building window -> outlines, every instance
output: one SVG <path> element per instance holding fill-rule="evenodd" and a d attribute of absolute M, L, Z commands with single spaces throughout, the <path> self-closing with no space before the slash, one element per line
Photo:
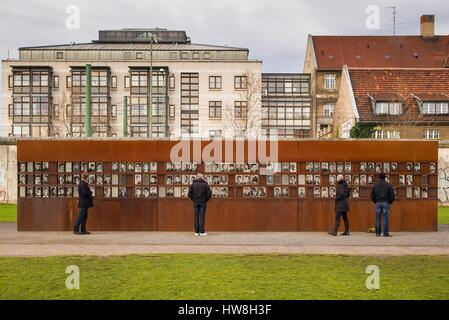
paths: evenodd
<path fill-rule="evenodd" d="M 124 79 L 124 88 L 130 88 L 130 78 L 129 76 L 125 76 Z"/>
<path fill-rule="evenodd" d="M 12 130 L 12 135 L 15 136 L 30 136 L 31 131 L 30 130 L 30 125 L 13 125 Z"/>
<path fill-rule="evenodd" d="M 12 117 L 13 115 L 13 104 L 9 104 L 8 107 L 8 117 Z"/>
<path fill-rule="evenodd" d="M 131 60 L 132 58 L 132 53 L 130 52 L 124 52 L 124 60 Z"/>
<path fill-rule="evenodd" d="M 182 52 L 181 55 L 181 59 L 185 60 L 189 59 L 189 53 L 187 52 Z"/>
<path fill-rule="evenodd" d="M 325 89 L 330 90 L 335 90 L 336 86 L 336 75 L 332 73 L 329 73 L 325 74 Z"/>
<path fill-rule="evenodd" d="M 113 89 L 117 89 L 117 78 L 116 76 L 112 76 L 111 79 L 111 88 Z"/>
<path fill-rule="evenodd" d="M 222 117 L 222 102 L 220 101 L 210 101 L 209 104 L 209 118 L 218 119 Z"/>
<path fill-rule="evenodd" d="M 58 104 L 54 104 L 53 107 L 52 114 L 54 117 L 58 117 L 59 115 L 59 106 Z"/>
<path fill-rule="evenodd" d="M 72 86 L 72 80 L 71 76 L 67 76 L 66 79 L 66 88 L 71 88 Z"/>
<path fill-rule="evenodd" d="M 246 101 L 236 101 L 234 107 L 234 114 L 235 118 L 239 119 L 243 119 L 247 117 L 247 105 Z"/>
<path fill-rule="evenodd" d="M 449 102 L 424 102 L 422 106 L 422 113 L 425 114 L 448 114 L 449 112 Z"/>
<path fill-rule="evenodd" d="M 64 53 L 62 52 L 57 52 L 56 55 L 56 59 L 60 60 L 63 59 L 64 59 Z"/>
<path fill-rule="evenodd" d="M 209 79 L 209 89 L 222 89 L 222 77 L 220 76 L 210 76 Z"/>
<path fill-rule="evenodd" d="M 375 130 L 374 134 L 374 138 L 379 139 L 400 139 L 400 132 L 396 130 Z"/>
<path fill-rule="evenodd" d="M 209 52 L 205 52 L 203 55 L 203 59 L 206 60 L 210 60 L 211 58 L 211 53 Z"/>
<path fill-rule="evenodd" d="M 247 85 L 247 77 L 245 76 L 235 76 L 234 79 L 234 88 L 237 89 L 241 90 L 242 89 L 246 89 Z"/>
<path fill-rule="evenodd" d="M 439 131 L 438 129 L 427 129 L 423 130 L 423 138 L 426 139 L 438 139 L 440 138 Z"/>
<path fill-rule="evenodd" d="M 143 53 L 141 52 L 137 52 L 136 55 L 136 59 L 138 60 L 142 60 L 143 58 Z"/>
<path fill-rule="evenodd" d="M 173 60 L 178 60 L 179 58 L 179 52 L 175 51 L 171 51 L 173 52 L 170 52 L 170 59 Z"/>
<path fill-rule="evenodd" d="M 53 88 L 58 89 L 59 87 L 59 76 L 53 76 Z"/>
<path fill-rule="evenodd" d="M 197 60 L 199 60 L 200 56 L 199 52 L 193 52 L 192 57 L 192 59 Z"/>
<path fill-rule="evenodd" d="M 209 137 L 211 140 L 215 139 L 223 137 L 222 136 L 222 130 L 209 130 Z"/>
<path fill-rule="evenodd" d="M 116 118 L 117 116 L 117 106 L 115 105 L 111 105 L 111 116 L 112 118 Z"/>
<path fill-rule="evenodd" d="M 13 88 L 13 76 L 9 75 L 11 76 L 8 76 L 8 88 L 11 88 L 9 89 Z"/>
<path fill-rule="evenodd" d="M 181 134 L 189 136 L 193 134 L 198 134 L 199 120 L 199 73 L 181 73 Z"/>
<path fill-rule="evenodd" d="M 169 117 L 170 119 L 174 119 L 175 117 L 175 105 L 169 105 Z"/>
<path fill-rule="evenodd" d="M 172 73 L 169 77 L 169 88 L 170 90 L 174 90 L 175 88 L 175 77 Z"/>
<path fill-rule="evenodd" d="M 334 104 L 325 104 L 324 107 L 324 117 L 328 118 L 332 118 L 334 109 Z"/>
<path fill-rule="evenodd" d="M 375 114 L 378 115 L 398 115 L 402 114 L 402 103 L 398 102 L 376 102 L 375 107 Z"/>

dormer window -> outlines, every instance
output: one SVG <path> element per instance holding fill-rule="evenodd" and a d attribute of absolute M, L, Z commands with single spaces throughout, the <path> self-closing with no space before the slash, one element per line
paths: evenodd
<path fill-rule="evenodd" d="M 383 92 L 384 93 L 367 94 L 372 104 L 373 109 L 373 113 L 380 116 L 385 115 L 395 115 L 395 116 L 403 114 L 403 107 L 405 100 L 402 95 L 397 93 Z"/>
<path fill-rule="evenodd" d="M 437 114 L 435 115 L 442 114 L 448 114 L 449 112 L 449 101 L 440 101 L 438 102 L 424 101 L 422 105 L 422 114 L 433 114 L 431 115 Z"/>
<path fill-rule="evenodd" d="M 442 93 L 434 93 L 430 94 L 426 93 L 412 94 L 412 95 L 416 100 L 422 114 L 425 115 L 440 115 L 449 114 L 449 95 Z"/>
<path fill-rule="evenodd" d="M 400 102 L 387 102 L 389 101 L 381 102 L 379 101 L 375 103 L 375 110 L 374 110 L 376 115 L 398 115 L 402 114 L 402 103 Z"/>

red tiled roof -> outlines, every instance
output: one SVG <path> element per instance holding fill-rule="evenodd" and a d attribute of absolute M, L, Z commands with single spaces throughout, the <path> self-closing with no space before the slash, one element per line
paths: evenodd
<path fill-rule="evenodd" d="M 377 69 L 349 68 L 349 73 L 353 90 L 356 105 L 358 110 L 360 121 L 371 121 L 375 122 L 394 121 L 449 121 L 449 115 L 421 115 L 416 98 L 414 97 L 425 97 L 427 101 L 432 101 L 431 99 L 427 100 L 428 97 L 441 97 L 444 95 L 449 95 L 449 69 L 440 68 L 438 69 Z M 403 108 L 405 113 L 401 116 L 376 116 L 373 111 L 372 101 L 369 96 L 376 97 L 381 97 L 386 95 L 399 95 L 405 98 Z M 446 97 L 446 101 L 449 101 L 449 97 Z"/>
<path fill-rule="evenodd" d="M 313 44 L 319 69 L 326 70 L 341 70 L 344 64 L 350 67 L 377 68 L 436 68 L 449 67 L 449 61 L 448 57 L 449 49 L 449 35 L 437 36 L 431 39 L 425 39 L 420 36 L 312 36 Z"/>

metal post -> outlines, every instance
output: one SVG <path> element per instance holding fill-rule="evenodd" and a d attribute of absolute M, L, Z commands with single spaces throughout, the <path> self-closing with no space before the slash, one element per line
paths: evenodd
<path fill-rule="evenodd" d="M 147 133 L 147 137 L 152 137 L 152 87 L 153 59 L 153 43 L 154 37 L 155 36 L 151 35 L 150 48 L 150 59 L 149 80 L 149 92 L 147 106 L 148 106 L 147 110 L 148 124 Z"/>
<path fill-rule="evenodd" d="M 124 137 L 128 137 L 128 97 L 126 96 L 124 96 L 123 109 L 123 133 Z"/>
<path fill-rule="evenodd" d="M 85 136 L 87 137 L 91 137 L 92 135 L 91 120 L 91 66 L 90 64 L 86 64 L 86 72 L 85 70 L 86 76 L 85 74 L 86 79 L 85 100 Z"/>

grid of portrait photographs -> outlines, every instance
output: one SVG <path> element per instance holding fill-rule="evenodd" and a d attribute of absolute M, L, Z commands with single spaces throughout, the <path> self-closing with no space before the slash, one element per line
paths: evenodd
<path fill-rule="evenodd" d="M 371 187 L 377 179 L 378 172 L 386 172 L 386 180 L 393 185 L 396 195 L 400 198 L 436 198 L 437 184 L 437 163 L 406 162 L 402 163 L 390 162 L 343 162 L 283 162 L 260 164 L 256 162 L 240 163 L 147 162 L 19 162 L 18 167 L 18 189 L 20 197 L 78 197 L 78 186 L 83 172 L 88 173 L 88 182 L 95 196 L 101 198 L 187 198 L 189 188 L 199 172 L 204 173 L 204 179 L 209 183 L 214 198 L 335 198 L 337 186 L 337 175 L 342 174 L 350 187 L 351 197 L 355 199 L 369 199 Z"/>

